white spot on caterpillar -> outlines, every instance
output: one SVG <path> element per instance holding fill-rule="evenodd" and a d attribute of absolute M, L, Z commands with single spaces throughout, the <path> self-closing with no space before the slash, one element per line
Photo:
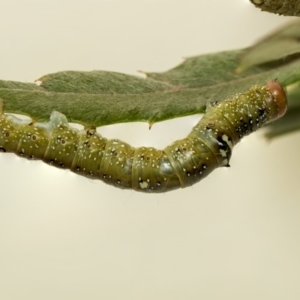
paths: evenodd
<path fill-rule="evenodd" d="M 220 148 L 220 153 L 222 157 L 226 157 L 227 155 L 226 151 L 221 149 Z"/>
<path fill-rule="evenodd" d="M 141 189 L 145 189 L 148 188 L 148 183 L 146 182 L 140 182 L 140 185 Z"/>
<path fill-rule="evenodd" d="M 233 145 L 231 141 L 230 141 L 228 136 L 225 134 L 223 134 L 222 137 L 223 141 L 225 141 L 227 143 L 231 150 L 233 149 Z"/>

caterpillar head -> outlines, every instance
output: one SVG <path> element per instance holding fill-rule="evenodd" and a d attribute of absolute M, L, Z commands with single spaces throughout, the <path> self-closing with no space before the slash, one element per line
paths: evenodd
<path fill-rule="evenodd" d="M 287 98 L 286 93 L 284 89 L 280 83 L 276 81 L 269 81 L 266 86 L 269 91 L 272 94 L 266 100 L 268 103 L 269 107 L 271 107 L 271 113 L 272 111 L 271 117 L 269 121 L 270 122 L 280 118 L 286 113 L 287 109 Z"/>

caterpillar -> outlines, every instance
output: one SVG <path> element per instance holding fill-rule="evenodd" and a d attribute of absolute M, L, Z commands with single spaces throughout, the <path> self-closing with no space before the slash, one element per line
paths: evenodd
<path fill-rule="evenodd" d="M 87 177 L 100 179 L 107 183 L 120 188 L 131 188 L 137 191 L 146 192 L 164 192 L 193 185 L 205 177 L 217 167 L 228 167 L 233 147 L 245 136 L 266 124 L 279 118 L 284 115 L 287 109 L 287 98 L 283 88 L 278 81 L 270 81 L 265 86 L 252 88 L 248 91 L 237 95 L 233 98 L 225 100 L 220 103 L 213 103 L 207 107 L 206 113 L 186 138 L 174 142 L 161 151 L 151 147 L 145 147 L 135 148 L 124 142 L 116 139 L 108 140 L 97 133 L 96 128 L 87 128 L 80 130 L 71 127 L 65 115 L 55 111 L 51 114 L 49 123 L 26 122 L 12 115 L 4 114 L 2 101 L 0 104 L 0 152 L 13 152 L 20 156 L 30 159 L 40 159 L 51 165 L 62 168 L 68 168 L 74 172 Z"/>

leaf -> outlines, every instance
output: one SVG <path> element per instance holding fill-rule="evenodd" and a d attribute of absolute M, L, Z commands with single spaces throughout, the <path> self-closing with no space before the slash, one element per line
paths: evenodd
<path fill-rule="evenodd" d="M 292 22 L 269 35 L 260 41 L 244 52 L 241 56 L 241 61 L 239 66 L 236 71 L 240 73 L 252 66 L 270 62 L 278 60 L 282 62 L 286 62 L 290 60 L 290 59 L 299 58 L 300 50 L 300 21 L 295 21 L 297 22 Z M 296 55 L 293 57 L 288 57 L 292 55 Z"/>
<path fill-rule="evenodd" d="M 146 121 L 152 124 L 156 122 L 187 115 L 204 112 L 207 102 L 220 101 L 246 90 L 255 85 L 263 85 L 269 80 L 277 78 L 285 87 L 300 80 L 300 60 L 295 60 L 286 64 L 282 62 L 254 67 L 240 74 L 234 72 L 238 65 L 240 56 L 243 50 L 239 50 L 198 56 L 187 58 L 182 64 L 164 73 L 148 73 L 146 78 L 111 72 L 98 71 L 88 72 L 81 72 L 69 71 L 46 75 L 37 80 L 41 82 L 40 86 L 32 84 L 8 81 L 0 81 L 0 96 L 3 100 L 5 107 L 5 112 L 25 114 L 30 116 L 36 121 L 47 121 L 51 112 L 56 110 L 66 115 L 69 121 L 94 126 L 133 121 Z"/>
<path fill-rule="evenodd" d="M 300 1 L 298 0 L 250 0 L 255 6 L 259 8 L 263 11 L 267 11 L 273 13 L 288 16 L 299 16 L 300 14 Z"/>
<path fill-rule="evenodd" d="M 169 85 L 153 80 L 147 80 L 137 77 L 119 73 L 101 71 L 83 72 L 67 71 L 58 73 L 46 75 L 36 80 L 42 82 L 41 86 L 44 90 L 62 93 L 77 93 L 100 94 L 139 94 L 163 91 L 170 89 Z"/>

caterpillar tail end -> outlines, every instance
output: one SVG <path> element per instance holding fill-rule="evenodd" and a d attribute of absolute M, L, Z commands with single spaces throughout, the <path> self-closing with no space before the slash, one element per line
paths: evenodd
<path fill-rule="evenodd" d="M 283 87 L 278 81 L 274 80 L 267 83 L 266 88 L 270 91 L 271 95 L 271 96 L 267 101 L 274 103 L 276 109 L 272 115 L 272 119 L 269 121 L 273 121 L 280 118 L 286 113 L 287 109 L 287 96 L 285 91 Z"/>

